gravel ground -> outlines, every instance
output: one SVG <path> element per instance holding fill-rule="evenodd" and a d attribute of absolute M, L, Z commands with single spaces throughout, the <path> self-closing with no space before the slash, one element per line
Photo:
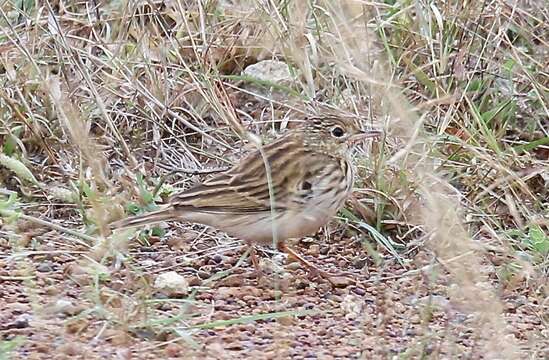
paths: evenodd
<path fill-rule="evenodd" d="M 336 278 L 335 286 L 304 271 L 298 264 L 281 261 L 282 257 L 266 249 L 261 259 L 264 274 L 258 277 L 246 260 L 235 268 L 245 249 L 238 244 L 211 237 L 191 241 L 172 236 L 172 240 L 158 241 L 147 247 L 132 242 L 126 262 L 118 270 L 114 265 L 101 269 L 109 273 L 108 281 L 103 278 L 97 286 L 90 275 L 89 262 L 83 262 L 81 255 L 65 251 L 52 252 L 55 243 L 37 244 L 37 253 L 17 261 L 1 260 L 0 273 L 0 334 L 5 341 L 20 335 L 23 340 L 13 353 L 13 359 L 73 359 L 242 358 L 265 359 L 281 358 L 304 359 L 362 358 L 367 359 L 408 358 L 474 359 L 487 358 L 482 351 L 487 337 L 479 331 L 478 319 L 453 302 L 448 294 L 453 285 L 448 275 L 432 263 L 429 253 L 419 250 L 405 268 L 390 259 L 377 266 L 367 262 L 356 240 L 345 238 L 325 246 L 317 238 L 295 244 L 298 250 L 325 270 L 345 269 L 350 275 Z M 510 289 L 499 289 L 508 335 L 514 337 L 520 348 L 520 358 L 541 359 L 548 356 L 547 330 L 542 323 L 543 307 L 533 285 L 523 280 Z M 185 277 L 191 287 L 193 302 L 178 301 L 190 297 L 159 292 L 150 285 L 157 276 L 167 271 L 176 271 Z M 181 256 L 189 249 L 199 253 L 214 246 L 214 251 L 195 258 Z M 213 281 L 204 280 L 229 268 L 229 275 Z M 249 317 L 270 313 L 277 314 L 253 321 Z M 488 264 L 484 270 L 494 282 L 495 276 Z M 2 252 L 11 252 L 4 241 Z M 155 299 L 154 305 L 146 307 L 144 303 Z M 278 274 L 272 273 L 272 268 L 282 268 Z"/>

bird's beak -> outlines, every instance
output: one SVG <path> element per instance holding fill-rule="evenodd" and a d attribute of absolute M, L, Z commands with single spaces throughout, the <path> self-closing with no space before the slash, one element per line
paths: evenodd
<path fill-rule="evenodd" d="M 377 138 L 383 134 L 383 131 L 376 129 L 367 129 L 369 130 L 364 130 L 360 132 L 349 137 L 347 141 L 350 143 L 357 143 L 362 141 L 368 138 Z"/>

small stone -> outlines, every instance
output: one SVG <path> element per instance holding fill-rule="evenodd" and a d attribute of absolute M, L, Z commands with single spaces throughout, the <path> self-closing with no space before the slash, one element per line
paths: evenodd
<path fill-rule="evenodd" d="M 318 257 L 320 253 L 320 246 L 317 244 L 312 244 L 308 249 L 308 254 L 312 256 Z"/>
<path fill-rule="evenodd" d="M 261 276 L 257 281 L 258 285 L 259 288 L 264 289 L 268 289 L 272 287 L 272 282 L 269 278 L 265 276 Z"/>
<path fill-rule="evenodd" d="M 27 304 L 18 303 L 14 303 L 10 305 L 9 308 L 13 313 L 18 314 L 22 314 L 30 311 L 31 307 Z"/>
<path fill-rule="evenodd" d="M 220 281 L 218 286 L 231 287 L 238 287 L 242 286 L 244 281 L 243 277 L 239 274 L 236 274 L 228 276 Z"/>
<path fill-rule="evenodd" d="M 187 294 L 189 286 L 188 282 L 185 278 L 174 271 L 170 271 L 159 275 L 156 279 L 154 283 L 154 287 L 160 290 L 170 296 L 184 295 Z"/>
<path fill-rule="evenodd" d="M 416 325 L 421 323 L 421 319 L 419 315 L 415 314 L 410 317 L 409 318 L 410 323 L 415 324 L 416 324 Z"/>
<path fill-rule="evenodd" d="M 233 316 L 231 313 L 223 311 L 217 311 L 215 315 L 216 320 L 229 320 L 233 318 Z"/>
<path fill-rule="evenodd" d="M 250 65 L 243 71 L 244 75 L 252 76 L 260 80 L 274 83 L 283 84 L 289 84 L 292 79 L 289 67 L 286 63 L 276 60 L 264 60 L 251 65 Z"/>
<path fill-rule="evenodd" d="M 34 347 L 34 350 L 38 353 L 46 354 L 52 351 L 52 346 L 51 348 L 50 344 L 46 343 L 37 342 Z"/>
<path fill-rule="evenodd" d="M 358 269 L 361 269 L 365 267 L 366 265 L 366 258 L 362 258 L 358 257 L 352 261 L 353 266 Z"/>
<path fill-rule="evenodd" d="M 174 236 L 176 237 L 171 237 L 167 240 L 167 244 L 171 250 L 180 251 L 188 251 L 190 247 L 189 243 L 185 237 L 180 237 Z"/>
<path fill-rule="evenodd" d="M 58 347 L 58 352 L 67 355 L 71 357 L 75 356 L 80 355 L 82 354 L 82 350 L 77 343 L 69 342 Z"/>
<path fill-rule="evenodd" d="M 54 304 L 53 308 L 53 312 L 69 316 L 75 315 L 79 312 L 78 311 L 77 307 L 69 300 L 65 299 L 60 299 Z"/>
<path fill-rule="evenodd" d="M 426 296 L 418 300 L 423 305 L 428 305 L 438 309 L 444 309 L 449 307 L 449 301 L 446 297 L 438 295 L 429 295 L 431 296 Z"/>
<path fill-rule="evenodd" d="M 329 253 L 330 249 L 330 247 L 326 245 L 325 245 L 320 248 L 320 254 L 325 255 L 327 255 Z"/>
<path fill-rule="evenodd" d="M 118 346 L 126 345 L 131 341 L 131 337 L 128 333 L 124 331 L 119 330 L 113 332 L 112 335 L 109 340 L 113 345 Z"/>
<path fill-rule="evenodd" d="M 295 320 L 294 317 L 290 316 L 282 316 L 284 317 L 277 318 L 277 322 L 283 325 L 288 326 L 292 325 L 293 324 Z"/>
<path fill-rule="evenodd" d="M 68 333 L 75 334 L 80 333 L 86 329 L 89 325 L 89 321 L 85 319 L 79 319 L 66 324 L 65 328 Z"/>
<path fill-rule="evenodd" d="M 32 318 L 32 316 L 28 314 L 24 314 L 17 316 L 17 317 L 13 323 L 7 325 L 8 328 L 12 328 L 21 329 L 29 327 L 29 322 Z"/>
<path fill-rule="evenodd" d="M 187 279 L 188 281 L 189 286 L 200 286 L 202 283 L 202 279 L 200 277 L 196 276 L 193 276 Z"/>
<path fill-rule="evenodd" d="M 127 348 L 122 348 L 124 349 L 119 349 L 116 351 L 117 357 L 117 359 L 122 360 L 131 360 L 132 358 L 132 354 L 131 350 Z"/>
<path fill-rule="evenodd" d="M 141 261 L 141 265 L 144 267 L 153 267 L 157 265 L 157 262 L 155 260 L 148 258 Z"/>
<path fill-rule="evenodd" d="M 299 262 L 295 261 L 290 263 L 286 266 L 287 270 L 296 270 L 301 268 L 302 266 Z"/>
<path fill-rule="evenodd" d="M 184 352 L 184 348 L 179 344 L 175 343 L 171 343 L 166 346 L 165 350 L 164 350 L 167 357 L 174 358 L 179 358 L 181 357 L 183 352 Z"/>
<path fill-rule="evenodd" d="M 53 270 L 53 268 L 50 262 L 48 261 L 49 262 L 44 262 L 39 264 L 36 269 L 39 272 L 44 272 L 42 273 L 48 272 L 52 272 Z"/>
<path fill-rule="evenodd" d="M 330 282 L 331 282 L 333 286 L 340 288 L 346 287 L 352 284 L 354 280 L 348 277 L 342 276 L 331 276 L 330 278 Z"/>
<path fill-rule="evenodd" d="M 345 313 L 345 318 L 349 320 L 358 318 L 362 311 L 363 303 L 361 299 L 357 296 L 352 295 L 348 295 L 343 298 L 340 304 L 341 308 Z"/>
<path fill-rule="evenodd" d="M 214 255 L 211 259 L 215 264 L 217 264 L 221 263 L 224 259 L 225 258 L 218 254 Z"/>
<path fill-rule="evenodd" d="M 59 288 L 55 286 L 49 286 L 44 289 L 44 293 L 47 295 L 52 296 L 59 294 Z"/>
<path fill-rule="evenodd" d="M 207 279 L 211 276 L 210 273 L 204 270 L 199 270 L 197 273 L 198 277 L 203 280 Z"/>
<path fill-rule="evenodd" d="M 356 294 L 360 296 L 364 296 L 366 293 L 365 289 L 357 287 L 353 288 L 352 291 Z"/>
<path fill-rule="evenodd" d="M 222 300 L 227 299 L 236 298 L 241 294 L 241 290 L 237 287 L 230 287 L 222 286 L 224 287 L 220 287 L 215 291 L 214 298 L 214 299 L 218 300 Z"/>
<path fill-rule="evenodd" d="M 152 246 L 160 243 L 161 239 L 161 237 L 157 236 L 149 236 L 147 239 L 148 243 Z"/>
<path fill-rule="evenodd" d="M 237 350 L 242 350 L 243 348 L 243 347 L 242 343 L 238 342 L 239 341 L 235 341 L 227 344 L 225 344 L 225 349 L 236 351 Z"/>

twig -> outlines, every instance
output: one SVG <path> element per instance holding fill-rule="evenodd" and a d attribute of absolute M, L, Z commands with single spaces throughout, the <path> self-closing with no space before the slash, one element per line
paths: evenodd
<path fill-rule="evenodd" d="M 19 213 L 17 216 L 22 219 L 36 223 L 41 225 L 58 231 L 64 233 L 71 235 L 77 238 L 85 240 L 91 243 L 95 243 L 96 239 L 89 235 L 81 233 L 77 231 L 66 228 L 57 224 L 53 223 L 31 216 Z M 5 216 L 9 216 L 13 215 L 14 211 L 10 210 L 4 210 L 0 209 L 0 215 Z M 82 241 L 76 240 L 79 244 L 89 247 L 91 246 L 87 243 Z"/>
<path fill-rule="evenodd" d="M 182 173 L 194 175 L 210 174 L 213 173 L 223 172 L 229 169 L 231 167 L 218 167 L 214 168 L 194 169 L 182 169 L 172 170 L 169 175 L 177 173 Z"/>

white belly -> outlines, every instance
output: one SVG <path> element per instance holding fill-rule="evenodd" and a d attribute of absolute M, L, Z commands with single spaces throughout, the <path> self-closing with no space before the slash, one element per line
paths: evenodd
<path fill-rule="evenodd" d="M 230 235 L 241 239 L 251 243 L 257 243 L 267 245 L 272 244 L 273 238 L 273 223 L 271 213 L 263 213 L 239 214 L 219 214 L 215 216 L 194 213 L 187 219 L 190 221 L 209 225 L 225 232 Z M 344 198 L 339 201 L 334 202 L 331 207 L 322 206 L 322 208 L 313 204 L 304 211 L 291 211 L 283 213 L 279 212 L 275 214 L 276 222 L 276 229 L 275 229 L 277 240 L 283 240 L 291 238 L 298 238 L 314 234 L 323 226 L 331 220 L 345 200 Z"/>

